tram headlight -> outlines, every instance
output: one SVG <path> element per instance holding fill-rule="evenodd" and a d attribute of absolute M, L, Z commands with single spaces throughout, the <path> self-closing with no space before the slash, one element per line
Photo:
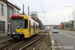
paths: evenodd
<path fill-rule="evenodd" d="M 14 31 L 13 34 L 15 34 Z"/>
<path fill-rule="evenodd" d="M 18 32 L 18 34 L 24 34 L 22 32 Z"/>
<path fill-rule="evenodd" d="M 20 34 L 23 34 L 21 31 Z"/>

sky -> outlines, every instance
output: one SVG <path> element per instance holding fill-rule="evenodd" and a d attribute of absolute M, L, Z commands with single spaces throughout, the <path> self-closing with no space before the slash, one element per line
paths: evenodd
<path fill-rule="evenodd" d="M 28 14 L 28 7 L 29 5 L 30 12 L 38 12 L 38 18 L 42 21 L 43 25 L 60 25 L 60 23 L 65 21 L 66 22 L 67 22 L 74 19 L 72 12 L 74 12 L 74 9 L 72 9 L 75 8 L 75 0 L 7 0 L 10 2 L 18 6 L 21 10 L 20 12 L 22 12 L 23 8 L 22 7 L 23 3 L 25 8 L 23 9 L 25 9 L 25 13 Z M 69 7 L 64 7 L 67 6 Z M 70 7 L 74 7 L 72 8 Z M 43 13 L 44 12 L 46 13 Z"/>

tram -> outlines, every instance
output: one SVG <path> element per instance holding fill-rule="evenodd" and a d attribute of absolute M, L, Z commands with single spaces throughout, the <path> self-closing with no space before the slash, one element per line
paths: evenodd
<path fill-rule="evenodd" d="M 23 15 L 12 15 L 11 18 L 11 37 L 14 38 L 20 39 L 29 38 L 34 35 L 39 33 L 39 27 L 38 29 L 39 23 L 35 21 L 31 18 L 29 16 Z"/>

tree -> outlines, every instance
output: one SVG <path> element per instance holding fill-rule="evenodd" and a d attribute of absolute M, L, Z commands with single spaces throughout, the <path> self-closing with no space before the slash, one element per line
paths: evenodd
<path fill-rule="evenodd" d="M 37 22 L 39 23 L 39 28 L 42 29 L 43 27 L 43 25 L 40 19 L 39 18 Z"/>
<path fill-rule="evenodd" d="M 64 23 L 62 22 L 61 21 L 62 29 L 64 29 Z"/>
<path fill-rule="evenodd" d="M 43 27 L 43 25 L 40 19 L 31 17 L 32 19 L 39 23 L 39 28 L 42 29 Z"/>

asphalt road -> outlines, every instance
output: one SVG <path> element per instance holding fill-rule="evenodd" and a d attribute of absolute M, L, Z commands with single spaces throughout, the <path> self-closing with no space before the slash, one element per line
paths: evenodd
<path fill-rule="evenodd" d="M 58 33 L 52 33 L 52 32 L 51 30 L 51 34 L 55 42 L 55 46 L 54 47 L 56 46 L 58 49 L 56 50 L 75 50 L 75 32 L 71 31 L 57 30 L 60 32 Z"/>

